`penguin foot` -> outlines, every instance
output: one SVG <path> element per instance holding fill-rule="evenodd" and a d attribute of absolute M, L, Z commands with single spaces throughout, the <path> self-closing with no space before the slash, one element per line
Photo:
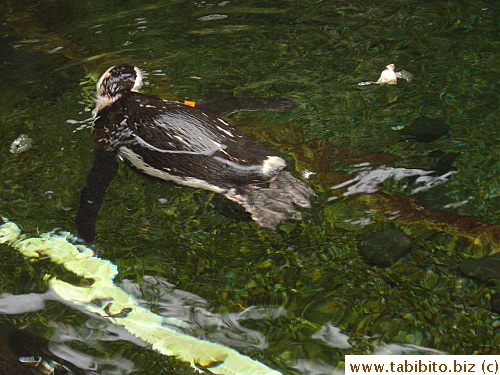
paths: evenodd
<path fill-rule="evenodd" d="M 269 187 L 262 187 L 253 185 L 229 189 L 223 196 L 241 205 L 251 216 L 254 221 L 261 226 L 268 229 L 275 230 L 281 221 L 287 219 L 301 220 L 301 213 L 297 210 L 296 206 L 307 208 L 311 206 L 309 198 L 316 195 L 313 189 L 294 177 L 289 172 L 281 171 L 274 180 L 269 183 Z"/>

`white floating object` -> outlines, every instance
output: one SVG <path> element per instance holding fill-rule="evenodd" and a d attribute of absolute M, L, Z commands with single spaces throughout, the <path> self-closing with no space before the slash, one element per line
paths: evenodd
<path fill-rule="evenodd" d="M 198 20 L 205 21 L 219 20 L 224 19 L 228 17 L 228 15 L 224 14 L 212 14 L 204 16 L 198 18 Z"/>
<path fill-rule="evenodd" d="M 301 174 L 304 179 L 308 179 L 313 175 L 317 174 L 317 172 L 310 171 L 310 170 L 305 169 L 301 171 Z"/>
<path fill-rule="evenodd" d="M 10 152 L 13 153 L 21 153 L 29 149 L 32 145 L 32 139 L 30 138 L 25 134 L 21 134 L 18 138 L 13 141 L 10 148 Z"/>
<path fill-rule="evenodd" d="M 386 84 L 397 85 L 397 79 L 400 78 L 407 80 L 409 82 L 412 80 L 413 76 L 410 72 L 403 70 L 396 72 L 394 64 L 389 64 L 384 71 L 383 70 L 380 77 L 377 82 L 372 81 L 368 81 L 357 83 L 361 86 L 373 84 L 379 84 L 381 85 Z"/>
<path fill-rule="evenodd" d="M 64 48 L 65 47 L 59 46 L 57 47 L 56 47 L 48 51 L 48 53 L 54 53 Z"/>

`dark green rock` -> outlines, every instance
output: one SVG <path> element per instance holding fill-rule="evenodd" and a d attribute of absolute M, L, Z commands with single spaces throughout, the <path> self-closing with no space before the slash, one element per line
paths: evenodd
<path fill-rule="evenodd" d="M 450 127 L 443 119 L 439 118 L 432 118 L 425 116 L 421 116 L 413 120 L 413 121 L 410 125 L 405 127 L 401 129 L 401 133 L 412 136 L 413 139 L 419 142 L 431 142 L 441 137 L 449 132 Z"/>
<path fill-rule="evenodd" d="M 413 242 L 411 238 L 406 235 L 403 231 L 397 228 L 375 232 L 368 236 L 358 247 L 359 253 L 365 260 L 369 264 L 381 267 L 386 267 L 391 265 L 410 252 Z"/>
<path fill-rule="evenodd" d="M 494 312 L 498 314 L 500 314 L 500 294 L 497 293 L 492 295 L 490 303 L 491 309 Z"/>
<path fill-rule="evenodd" d="M 462 262 L 459 266 L 460 271 L 466 275 L 480 280 L 485 281 L 489 279 L 500 279 L 500 254 L 494 254 L 494 255 L 478 258 L 474 258 L 468 259 Z"/>

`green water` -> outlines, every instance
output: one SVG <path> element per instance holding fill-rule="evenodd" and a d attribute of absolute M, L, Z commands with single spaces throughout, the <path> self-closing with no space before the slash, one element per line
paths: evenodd
<path fill-rule="evenodd" d="M 284 315 L 239 321 L 245 328 L 262 333 L 267 345 L 234 344 L 235 349 L 286 374 L 306 374 L 306 368 L 323 367 L 326 374 L 341 366 L 345 354 L 371 354 L 388 344 L 415 345 L 454 354 L 499 354 L 498 315 L 492 306 L 499 277 L 498 272 L 486 281 L 464 275 L 458 268 L 464 260 L 498 253 L 498 97 L 495 90 L 498 77 L 498 32 L 494 1 L 349 1 L 232 1 L 227 2 L 145 1 L 88 1 L 75 4 L 66 1 L 2 2 L 0 50 L 1 63 L 0 214 L 20 224 L 25 232 L 35 235 L 58 228 L 74 232 L 73 220 L 79 193 L 92 160 L 91 129 L 69 120 L 83 121 L 91 116 L 94 86 L 99 75 L 110 66 L 128 61 L 146 72 L 144 93 L 172 100 L 205 100 L 232 95 L 283 96 L 293 99 L 299 106 L 289 113 L 257 112 L 235 114 L 227 120 L 287 159 L 294 176 L 306 169 L 316 173 L 307 181 L 318 193 L 312 209 L 303 211 L 303 222 L 284 222 L 276 232 L 267 231 L 250 222 L 228 219 L 215 208 L 212 193 L 160 183 L 122 165 L 111 187 L 97 225 L 98 236 L 93 249 L 119 266 L 119 279 L 141 284 L 144 276 L 159 277 L 207 301 L 206 310 L 223 317 L 256 306 L 284 307 Z M 127 341 L 105 336 L 95 319 L 57 302 L 49 302 L 43 310 L 1 316 L 1 323 L 23 327 L 53 342 L 64 332 L 78 329 L 83 338 L 68 341 L 65 345 L 95 357 L 134 362 L 135 374 L 168 374 L 191 373 L 184 364 Z M 31 262 L 6 247 L 1 247 L 0 293 L 43 293 L 48 289 L 43 275 L 59 271 L 45 261 Z M 386 268 L 378 267 L 360 256 L 359 249 L 371 234 L 398 228 L 412 241 L 411 252 Z M 430 171 L 433 178 L 444 176 L 441 184 L 412 195 L 423 184 L 415 176 L 386 179 L 375 192 L 346 195 L 346 188 L 331 188 L 366 171 L 388 168 Z M 447 132 L 431 142 L 419 142 L 402 133 L 420 116 L 439 120 Z M 413 82 L 399 81 L 397 86 L 381 85 L 357 86 L 357 82 L 376 80 L 389 62 L 414 74 Z M 351 349 L 311 337 L 329 322 L 348 338 Z M 10 145 L 21 133 L 33 138 L 33 147 L 20 154 L 9 153 Z M 192 333 L 203 338 L 206 327 Z M 152 308 L 159 297 L 148 295 Z"/>

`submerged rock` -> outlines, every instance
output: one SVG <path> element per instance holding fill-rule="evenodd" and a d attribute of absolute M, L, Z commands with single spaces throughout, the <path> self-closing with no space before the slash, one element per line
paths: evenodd
<path fill-rule="evenodd" d="M 405 127 L 400 130 L 403 134 L 412 136 L 415 141 L 420 142 L 425 142 L 423 143 L 431 142 L 438 139 L 444 135 L 449 133 L 450 127 L 445 121 L 440 118 L 431 118 L 424 115 L 414 119 L 410 125 Z"/>
<path fill-rule="evenodd" d="M 474 258 L 468 259 L 462 262 L 459 266 L 460 271 L 466 275 L 480 280 L 485 281 L 489 279 L 500 279 L 500 253 L 492 255 L 479 258 Z"/>
<path fill-rule="evenodd" d="M 386 267 L 391 265 L 411 251 L 413 240 L 400 229 L 395 228 L 387 230 L 375 232 L 369 235 L 358 247 L 359 253 L 365 260 L 369 264 L 381 267 Z"/>
<path fill-rule="evenodd" d="M 490 303 L 491 309 L 494 312 L 498 314 L 500 314 L 500 294 L 498 293 L 492 295 Z"/>

